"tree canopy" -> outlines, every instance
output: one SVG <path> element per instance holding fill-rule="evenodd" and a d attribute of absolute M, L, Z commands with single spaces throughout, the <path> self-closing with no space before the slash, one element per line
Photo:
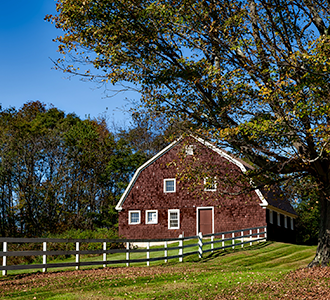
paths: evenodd
<path fill-rule="evenodd" d="M 146 155 L 139 151 L 133 151 L 126 141 L 122 139 L 115 139 L 114 135 L 108 130 L 104 120 L 82 120 L 72 114 L 66 115 L 61 111 L 53 107 L 49 108 L 37 101 L 28 103 L 18 110 L 11 108 L 0 111 L 0 232 L 2 236 L 39 236 L 49 233 L 58 233 L 70 229 L 81 229 L 110 228 L 117 225 L 117 216 L 114 207 L 136 168 L 146 159 Z"/>
<path fill-rule="evenodd" d="M 226 147 L 230 147 L 232 151 L 250 160 L 257 168 L 253 176 L 264 184 L 289 178 L 299 180 L 310 175 L 316 183 L 320 206 L 321 220 L 317 254 L 311 265 L 327 265 L 330 261 L 330 200 L 329 91 L 330 52 L 329 33 L 330 2 L 326 0 L 202 0 L 181 0 L 177 1 L 161 0 L 58 0 L 57 5 L 58 15 L 46 17 L 65 33 L 57 38 L 60 52 L 67 55 L 65 60 L 59 59 L 56 63 L 58 67 L 72 74 L 80 74 L 93 80 L 115 84 L 123 82 L 134 84 L 139 88 L 144 102 L 150 109 L 164 113 L 169 117 L 189 122 L 191 130 Z"/>

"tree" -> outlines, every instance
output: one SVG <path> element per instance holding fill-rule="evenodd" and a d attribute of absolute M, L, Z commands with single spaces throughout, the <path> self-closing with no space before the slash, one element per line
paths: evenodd
<path fill-rule="evenodd" d="M 301 182 L 295 182 L 291 190 L 293 197 L 293 204 L 298 215 L 295 224 L 296 233 L 296 237 L 297 243 L 302 244 L 313 245 L 317 244 L 317 239 L 319 230 L 320 216 L 319 205 L 319 201 L 317 193 L 317 189 L 311 177 L 305 177 Z"/>
<path fill-rule="evenodd" d="M 58 67 L 72 74 L 81 74 L 93 80 L 115 84 L 123 82 L 134 84 L 140 89 L 144 103 L 152 110 L 162 112 L 170 117 L 188 122 L 195 134 L 200 134 L 250 160 L 258 168 L 246 175 L 254 177 L 256 184 L 265 185 L 290 179 L 299 180 L 309 175 L 317 185 L 316 191 L 320 202 L 320 226 L 317 253 L 310 265 L 328 265 L 330 261 L 330 209 L 329 110 L 330 106 L 329 95 L 330 48 L 329 35 L 330 2 L 326 0 L 202 0 L 145 0 L 59 0 L 57 4 L 58 15 L 45 17 L 53 21 L 56 27 L 64 30 L 64 35 L 57 38 L 60 53 L 72 55 L 72 64 L 60 59 L 55 63 Z M 79 70 L 78 67 L 89 65 L 95 70 Z"/>
<path fill-rule="evenodd" d="M 122 139 L 115 140 L 114 136 L 108 129 L 104 120 L 82 120 L 72 114 L 66 115 L 61 111 L 53 107 L 47 108 L 40 101 L 26 103 L 20 110 L 10 109 L 0 111 L 0 232 L 2 236 L 39 236 L 49 233 L 58 233 L 70 229 L 80 229 L 109 228 L 117 225 L 117 217 L 114 208 L 119 198 L 136 168 L 145 160 L 145 155 L 138 151 L 133 152 L 132 148 Z"/>

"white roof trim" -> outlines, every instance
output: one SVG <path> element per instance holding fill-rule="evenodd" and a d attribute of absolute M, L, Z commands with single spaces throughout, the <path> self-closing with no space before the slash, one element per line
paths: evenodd
<path fill-rule="evenodd" d="M 115 208 L 116 210 L 121 211 L 122 209 L 122 205 L 125 199 L 132 188 L 135 182 L 141 171 L 151 164 L 156 160 L 163 155 L 182 140 L 182 137 L 180 137 L 165 148 L 153 157 L 140 167 L 138 168 L 129 184 L 126 189 Z M 244 165 L 240 162 L 212 144 L 200 138 L 190 135 L 195 139 L 209 148 L 221 156 L 234 164 L 240 168 L 243 173 L 247 171 Z M 259 204 L 263 207 L 268 206 L 268 203 L 264 197 L 259 189 L 256 189 L 255 191 L 261 202 L 263 202 Z"/>
<path fill-rule="evenodd" d="M 239 161 L 227 154 L 227 153 L 216 147 L 212 144 L 200 138 L 196 137 L 192 136 L 201 143 L 205 145 L 229 161 L 233 163 L 240 168 L 243 173 L 244 173 L 247 171 L 244 165 Z M 264 197 L 259 189 L 255 189 L 255 191 L 261 202 L 263 202 L 259 204 L 264 207 L 268 205 L 268 203 Z"/>
<path fill-rule="evenodd" d="M 298 215 L 293 214 L 284 210 L 271 205 L 270 204 L 267 208 L 270 210 L 283 214 L 285 216 L 289 217 L 294 218 L 294 219 L 298 217 Z"/>
<path fill-rule="evenodd" d="M 245 173 L 247 171 L 244 165 L 240 162 L 229 155 L 227 153 L 216 147 L 212 144 L 200 138 L 193 136 L 191 136 L 201 143 L 205 145 L 212 150 L 217 153 L 221 156 L 225 158 L 229 161 L 233 163 L 238 166 L 241 170 L 241 171 Z"/>
<path fill-rule="evenodd" d="M 122 209 L 122 205 L 125 199 L 132 188 L 135 182 L 139 175 L 142 171 L 156 160 L 167 152 L 173 147 L 177 144 L 182 140 L 182 137 L 180 137 L 162 150 L 145 163 L 137 169 L 129 184 L 124 192 L 115 208 L 116 210 L 121 211 Z"/>
<path fill-rule="evenodd" d="M 264 197 L 262 193 L 259 189 L 255 189 L 255 191 L 257 195 L 261 201 L 262 203 L 261 202 L 260 206 L 264 207 L 268 206 L 268 203 Z"/>

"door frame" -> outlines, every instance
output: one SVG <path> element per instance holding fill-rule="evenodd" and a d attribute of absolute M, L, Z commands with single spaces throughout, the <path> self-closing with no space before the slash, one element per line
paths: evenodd
<path fill-rule="evenodd" d="M 199 210 L 203 210 L 210 209 L 212 210 L 212 233 L 214 233 L 214 207 L 212 206 L 209 206 L 205 207 L 197 207 L 196 210 L 196 235 L 198 235 L 199 231 L 198 233 L 199 225 Z"/>

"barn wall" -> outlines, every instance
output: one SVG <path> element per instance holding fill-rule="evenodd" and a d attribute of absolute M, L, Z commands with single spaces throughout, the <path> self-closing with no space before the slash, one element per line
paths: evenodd
<path fill-rule="evenodd" d="M 292 219 L 288 218 L 287 223 L 287 228 L 285 228 L 284 223 L 284 215 L 280 213 L 280 224 L 278 224 L 278 220 L 277 217 L 278 213 L 274 211 L 273 212 L 273 221 L 271 224 L 269 214 L 270 213 L 268 208 L 266 211 L 267 232 L 267 236 L 268 240 L 281 242 L 290 243 L 295 243 L 296 241 L 295 221 L 293 221 L 293 229 L 291 229 L 291 220 Z"/>
<path fill-rule="evenodd" d="M 260 207 L 260 201 L 255 192 L 233 196 L 229 193 L 239 193 L 245 184 L 241 183 L 241 170 L 236 166 L 220 156 L 213 151 L 192 139 L 189 143 L 195 145 L 194 156 L 181 155 L 185 145 L 182 143 L 174 147 L 141 172 L 122 206 L 122 210 L 119 214 L 119 234 L 127 238 L 163 238 L 178 237 L 182 232 L 186 236 L 196 235 L 197 207 L 214 207 L 214 231 L 218 232 L 266 225 L 266 210 Z M 182 171 L 188 167 L 192 169 L 191 173 L 196 172 L 196 178 L 192 178 L 189 182 L 185 180 L 180 182 L 176 180 L 176 193 L 163 193 L 163 181 L 167 178 L 175 178 L 179 172 L 182 176 Z M 197 177 L 202 172 L 217 177 L 218 188 L 216 192 L 204 191 L 203 179 Z M 168 229 L 168 209 L 180 209 L 180 229 Z M 128 210 L 141 210 L 141 225 L 128 225 Z M 145 224 L 145 210 L 158 210 L 158 224 Z M 191 182 L 195 182 L 194 187 Z"/>

